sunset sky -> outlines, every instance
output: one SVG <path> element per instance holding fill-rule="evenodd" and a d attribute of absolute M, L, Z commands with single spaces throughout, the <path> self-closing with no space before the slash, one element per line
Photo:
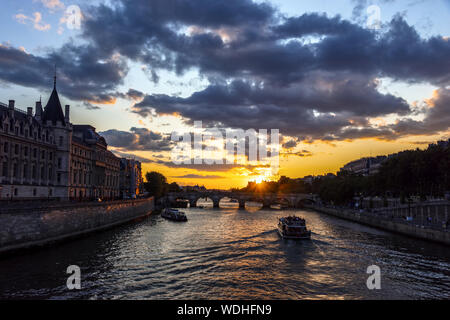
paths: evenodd
<path fill-rule="evenodd" d="M 14 99 L 18 108 L 25 110 L 41 97 L 45 104 L 52 89 L 54 68 L 56 63 L 58 79 L 57 88 L 63 105 L 71 104 L 71 122 L 75 124 L 91 124 L 105 137 L 111 150 L 118 156 L 135 157 L 143 162 L 144 171 L 154 170 L 183 185 L 199 184 L 211 188 L 243 187 L 249 180 L 276 179 L 280 174 L 295 178 L 338 171 L 346 162 L 365 156 L 386 154 L 413 148 L 423 148 L 433 141 L 450 138 L 450 0 L 316 0 L 312 1 L 290 0 L 255 1 L 247 0 L 121 0 L 114 1 L 50 0 L 2 0 L 0 15 L 0 103 Z M 276 177 L 264 166 L 253 163 L 234 165 L 175 165 L 170 158 L 174 143 L 169 139 L 172 132 L 193 132 L 193 121 L 202 121 L 204 128 L 265 129 L 280 129 L 280 169 Z M 379 6 L 381 19 L 380 28 L 369 28 L 366 23 L 375 17 L 366 9 L 372 5 Z M 73 5 L 80 7 L 80 28 L 70 23 L 74 21 Z"/>

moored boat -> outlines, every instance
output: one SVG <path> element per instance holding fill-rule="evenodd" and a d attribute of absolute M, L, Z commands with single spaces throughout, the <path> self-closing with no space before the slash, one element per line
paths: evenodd
<path fill-rule="evenodd" d="M 176 209 L 170 208 L 164 208 L 161 214 L 162 218 L 163 217 L 170 220 L 177 221 L 187 221 L 187 218 L 184 212 L 182 212 Z"/>
<path fill-rule="evenodd" d="M 278 231 L 281 237 L 285 239 L 310 239 L 311 235 L 311 231 L 306 228 L 306 222 L 304 218 L 293 216 L 289 216 L 287 217 L 283 217 L 279 219 L 278 227 Z"/>

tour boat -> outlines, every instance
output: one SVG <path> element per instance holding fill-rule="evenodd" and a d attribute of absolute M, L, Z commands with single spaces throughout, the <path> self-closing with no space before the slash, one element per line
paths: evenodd
<path fill-rule="evenodd" d="M 187 218 L 184 212 L 182 212 L 176 209 L 170 208 L 164 208 L 161 214 L 162 218 L 163 217 L 170 220 L 177 221 L 187 221 Z"/>
<path fill-rule="evenodd" d="M 310 239 L 311 235 L 311 231 L 307 230 L 306 223 L 305 219 L 299 217 L 293 216 L 289 216 L 287 217 L 283 217 L 279 219 L 278 227 L 278 231 L 281 237 L 285 239 Z"/>

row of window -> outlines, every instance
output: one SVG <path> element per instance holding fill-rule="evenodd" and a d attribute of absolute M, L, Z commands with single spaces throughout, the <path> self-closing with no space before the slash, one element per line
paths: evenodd
<path fill-rule="evenodd" d="M 12 144 L 12 150 L 14 155 L 19 155 L 22 148 L 23 154 L 23 156 L 26 157 L 28 156 L 29 148 L 25 146 L 21 148 L 19 144 Z M 3 148 L 2 148 L 4 153 L 9 153 L 10 146 L 9 142 L 4 142 L 3 144 Z M 46 160 L 47 155 L 47 151 L 43 150 L 42 149 L 40 153 L 40 157 L 42 160 Z M 38 149 L 33 147 L 32 152 L 32 156 L 33 158 L 37 158 L 38 154 Z M 51 151 L 49 152 L 48 153 L 48 160 L 52 161 L 53 159 L 53 152 Z"/>
<path fill-rule="evenodd" d="M 38 178 L 38 174 L 36 165 L 31 165 L 31 172 L 27 163 L 24 163 L 21 167 L 18 163 L 14 163 L 10 169 L 8 162 L 4 161 L 2 167 L 2 176 L 8 178 L 11 174 L 13 178 L 20 179 L 27 179 L 31 178 L 36 180 Z M 39 176 L 41 180 L 47 179 L 52 181 L 54 172 L 52 167 L 50 166 L 47 171 L 45 166 L 40 166 L 40 174 Z M 61 183 L 61 174 L 57 172 L 57 183 Z M 8 170 L 12 169 L 12 171 Z M 48 174 L 46 177 L 46 173 Z"/>
<path fill-rule="evenodd" d="M 82 148 L 73 147 L 72 150 L 72 154 L 75 155 L 83 156 L 84 157 L 89 158 L 91 157 L 91 153 L 88 151 L 81 149 Z"/>
<path fill-rule="evenodd" d="M 27 128 L 24 127 L 23 123 L 22 123 L 18 126 L 14 126 L 14 121 L 12 118 L 10 121 L 10 125 L 6 124 L 4 124 L 4 130 L 2 130 L 6 133 L 10 133 L 13 132 L 16 136 L 20 135 L 26 138 L 33 138 L 36 140 L 40 140 L 52 143 L 53 145 L 53 137 L 50 133 L 49 130 L 45 130 L 43 133 L 40 127 L 38 130 L 33 130 L 33 126 L 27 126 Z"/>
<path fill-rule="evenodd" d="M 14 188 L 14 196 L 19 196 L 19 192 L 18 188 Z M 52 196 L 53 195 L 53 191 L 54 190 L 50 189 L 48 191 L 48 196 Z M 37 194 L 37 190 L 35 189 L 33 189 L 33 196 L 36 196 Z"/>
<path fill-rule="evenodd" d="M 9 126 L 8 124 L 4 124 L 4 130 L 2 130 L 6 133 L 14 132 L 15 135 L 19 136 L 19 134 L 24 137 L 27 138 L 34 138 L 34 140 L 44 141 L 50 143 L 50 144 L 54 144 L 54 139 L 53 134 L 52 136 L 47 128 L 42 134 L 41 129 L 42 128 L 37 128 L 39 129 L 33 131 L 32 126 L 29 126 L 30 130 L 24 128 L 22 123 L 19 127 L 17 126 Z M 58 139 L 59 146 L 62 146 L 64 141 L 64 137 L 63 136 L 59 136 L 59 141 Z"/>

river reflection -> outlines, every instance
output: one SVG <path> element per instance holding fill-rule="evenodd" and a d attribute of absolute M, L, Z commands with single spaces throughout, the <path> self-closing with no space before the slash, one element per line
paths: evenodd
<path fill-rule="evenodd" d="M 397 235 L 310 211 L 261 210 L 257 207 L 249 207 L 245 210 L 238 210 L 235 203 L 221 203 L 222 209 L 202 208 L 185 209 L 189 222 L 175 223 L 154 215 L 142 221 L 55 246 L 0 259 L 0 298 L 99 299 L 321 299 L 387 299 L 450 298 L 450 254 L 447 247 Z M 305 217 L 312 232 L 312 241 L 281 240 L 275 229 L 278 217 L 294 213 Z M 66 267 L 74 264 L 80 266 L 82 273 L 82 290 L 70 291 L 66 288 Z M 368 290 L 366 268 L 374 263 L 382 269 L 381 290 Z"/>

